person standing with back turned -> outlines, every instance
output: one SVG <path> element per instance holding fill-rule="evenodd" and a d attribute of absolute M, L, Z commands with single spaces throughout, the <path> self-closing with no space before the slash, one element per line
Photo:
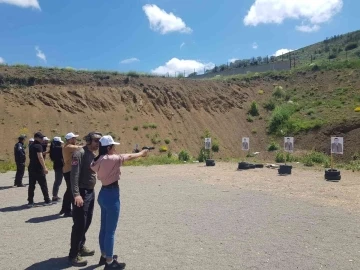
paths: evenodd
<path fill-rule="evenodd" d="M 95 254 L 95 250 L 88 249 L 85 245 L 86 239 L 85 235 L 92 221 L 94 206 L 95 194 L 94 189 L 96 182 L 96 173 L 89 168 L 95 156 L 95 151 L 97 151 L 99 147 L 99 139 L 101 138 L 102 134 L 98 132 L 92 132 L 87 135 L 84 138 L 86 145 L 74 153 L 72 158 L 70 179 L 72 192 L 74 199 L 72 216 L 73 214 L 73 223 L 71 237 L 71 248 L 69 254 L 69 261 L 74 266 L 82 267 L 87 265 L 87 260 L 83 259 L 84 256 L 92 256 Z"/>
<path fill-rule="evenodd" d="M 66 184 L 66 191 L 63 197 L 62 209 L 61 210 L 59 214 L 60 215 L 64 215 L 64 217 L 70 217 L 72 216 L 71 207 L 73 200 L 72 192 L 71 187 L 71 183 L 70 179 L 72 158 L 74 152 L 82 148 L 82 146 L 77 146 L 76 143 L 76 139 L 79 135 L 75 134 L 71 132 L 67 134 L 66 133 L 65 138 L 66 141 L 64 147 L 62 148 L 63 162 L 64 162 L 63 169 L 63 174 Z"/>

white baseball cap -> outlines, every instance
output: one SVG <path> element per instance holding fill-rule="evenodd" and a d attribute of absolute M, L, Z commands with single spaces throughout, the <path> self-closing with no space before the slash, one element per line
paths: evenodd
<path fill-rule="evenodd" d="M 65 139 L 67 140 L 78 137 L 80 135 L 75 135 L 75 134 L 71 132 L 65 135 Z"/>
<path fill-rule="evenodd" d="M 44 142 L 45 141 L 49 141 L 49 138 L 45 136 L 46 137 L 43 137 Z"/>
<path fill-rule="evenodd" d="M 64 143 L 61 138 L 62 137 L 55 137 L 54 136 L 53 141 Z"/>
<path fill-rule="evenodd" d="M 101 144 L 101 146 L 119 145 L 120 143 L 114 141 L 111 135 L 106 135 L 102 137 L 101 137 L 99 141 Z"/>
<path fill-rule="evenodd" d="M 34 142 L 34 138 L 30 138 L 29 141 L 30 142 Z"/>

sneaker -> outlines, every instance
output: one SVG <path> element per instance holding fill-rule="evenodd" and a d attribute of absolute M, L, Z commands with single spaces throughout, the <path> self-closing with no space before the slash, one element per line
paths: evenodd
<path fill-rule="evenodd" d="M 57 202 L 61 201 L 61 198 L 59 197 L 53 197 L 52 200 L 52 202 Z"/>
<path fill-rule="evenodd" d="M 105 264 L 104 270 L 109 269 L 124 269 L 126 265 L 125 263 L 120 263 L 116 260 L 112 260 L 114 261 L 110 264 L 106 263 Z"/>
<path fill-rule="evenodd" d="M 63 210 L 62 209 L 59 213 L 59 215 L 61 215 L 65 214 L 65 211 Z"/>
<path fill-rule="evenodd" d="M 44 202 L 44 206 L 49 206 L 53 204 L 51 201 L 47 201 L 49 202 Z"/>
<path fill-rule="evenodd" d="M 105 258 L 102 256 L 101 255 L 98 265 L 101 266 L 106 264 L 106 258 Z M 118 256 L 117 255 L 113 255 L 113 260 L 117 260 L 118 258 Z"/>
<path fill-rule="evenodd" d="M 29 202 L 27 205 L 28 208 L 30 208 L 34 207 L 34 203 L 33 202 Z"/>
<path fill-rule="evenodd" d="M 78 255 L 77 257 L 73 258 L 69 258 L 69 261 L 71 265 L 77 267 L 81 267 L 86 266 L 88 262 L 80 256 Z"/>
<path fill-rule="evenodd" d="M 69 212 L 65 213 L 63 217 L 66 217 L 64 218 L 68 217 L 72 217 L 72 212 Z"/>
<path fill-rule="evenodd" d="M 79 251 L 79 255 L 84 257 L 87 256 L 93 256 L 95 254 L 95 250 L 91 250 L 84 246 L 83 246 L 81 250 Z"/>

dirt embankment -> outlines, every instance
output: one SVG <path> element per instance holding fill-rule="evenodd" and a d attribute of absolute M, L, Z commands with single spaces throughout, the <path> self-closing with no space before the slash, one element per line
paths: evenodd
<path fill-rule="evenodd" d="M 80 72 L 52 69 L 38 69 L 1 66 L 0 71 L 0 138 L 1 158 L 11 157 L 13 146 L 19 133 L 26 132 L 30 135 L 39 130 L 43 131 L 48 137 L 65 134 L 71 130 L 82 135 L 93 130 L 110 133 L 121 141 L 122 151 L 130 151 L 136 142 L 141 146 L 150 144 L 165 145 L 164 139 L 170 139 L 168 147 L 171 151 L 188 150 L 196 157 L 202 142 L 200 138 L 206 129 L 210 130 L 213 136 L 218 139 L 221 149 L 214 157 L 239 157 L 244 155 L 238 147 L 242 136 L 251 136 L 251 150 L 261 152 L 262 157 L 267 158 L 266 147 L 271 138 L 265 134 L 269 113 L 260 105 L 270 98 L 275 84 L 279 84 L 285 87 L 296 86 L 301 91 L 309 85 L 308 77 L 301 73 L 290 77 L 269 77 L 256 80 L 221 82 L 166 78 L 130 77 L 113 73 L 98 73 Z M 302 148 L 310 149 L 316 146 L 319 150 L 328 148 L 328 143 L 322 141 L 328 136 L 329 126 L 315 132 L 317 136 L 305 134 L 296 137 Z M 335 127 L 339 134 L 345 133 L 349 134 L 345 141 L 348 145 L 352 144 L 355 148 L 360 145 L 356 138 L 359 133 L 359 122 L 355 118 L 349 130 L 349 125 Z M 332 81 L 332 74 L 319 73 L 314 77 L 310 73 L 312 84 L 325 93 L 336 82 Z M 255 100 L 259 103 L 260 115 L 253 123 L 246 120 L 250 103 Z M 156 128 L 143 128 L 146 123 L 156 123 Z M 358 76 L 354 76 L 354 85 L 359 85 Z M 259 94 L 259 90 L 263 90 L 264 94 Z"/>

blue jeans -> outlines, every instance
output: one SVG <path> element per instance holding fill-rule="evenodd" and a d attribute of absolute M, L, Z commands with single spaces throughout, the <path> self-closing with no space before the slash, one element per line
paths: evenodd
<path fill-rule="evenodd" d="M 101 226 L 99 236 L 99 242 L 101 253 L 106 255 L 107 258 L 113 258 L 114 238 L 116 229 L 120 213 L 120 192 L 119 187 L 111 188 L 104 188 L 102 187 L 99 193 L 98 198 L 98 202 L 100 206 L 101 210 Z"/>

